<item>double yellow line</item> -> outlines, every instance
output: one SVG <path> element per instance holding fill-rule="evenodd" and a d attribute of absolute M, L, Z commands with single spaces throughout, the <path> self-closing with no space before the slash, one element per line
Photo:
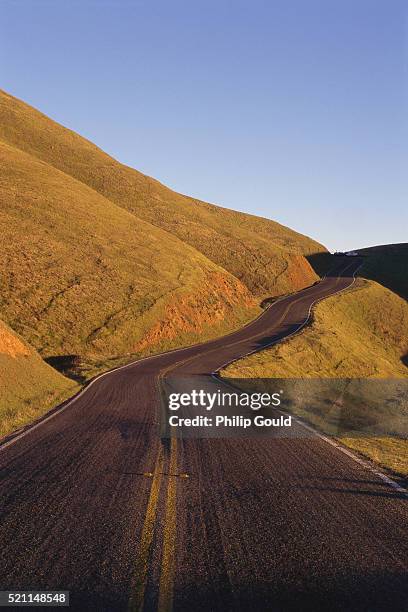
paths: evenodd
<path fill-rule="evenodd" d="M 172 437 L 170 447 L 170 456 L 168 464 L 168 480 L 166 500 L 164 532 L 163 537 L 163 547 L 159 588 L 158 611 L 163 612 L 170 612 L 172 608 L 176 535 L 176 510 L 177 488 L 177 439 Z M 144 600 L 148 575 L 150 553 L 152 546 L 155 529 L 157 511 L 165 462 L 163 446 L 160 444 L 156 460 L 151 489 L 140 542 L 139 553 L 135 569 L 135 579 L 132 586 L 132 594 L 128 607 L 128 612 L 142 612 L 144 605 Z"/>
<path fill-rule="evenodd" d="M 176 512 L 178 468 L 177 453 L 178 445 L 176 437 L 170 439 L 170 456 L 168 460 L 168 479 L 166 499 L 164 529 L 159 589 L 158 612 L 172 612 L 175 560 L 176 530 Z M 157 510 L 160 494 L 162 478 L 164 473 L 166 455 L 163 444 L 159 441 L 159 449 L 157 455 L 150 494 L 141 536 L 138 559 L 136 563 L 132 592 L 128 607 L 128 612 L 143 612 L 144 600 L 148 576 L 149 560 L 154 536 Z M 160 373 L 157 380 L 158 393 L 161 397 L 161 381 L 170 370 L 189 361 L 193 357 L 190 357 L 164 368 Z"/>
<path fill-rule="evenodd" d="M 169 466 L 169 473 L 166 502 L 164 531 L 163 538 L 163 548 L 161 566 L 161 572 L 159 586 L 159 593 L 158 610 L 161 612 L 167 612 L 172 610 L 173 596 L 173 590 L 175 567 L 176 525 L 177 474 L 177 438 L 171 438 L 171 444 Z"/>
<path fill-rule="evenodd" d="M 170 456 L 168 460 L 168 478 L 165 509 L 165 516 L 159 586 L 158 607 L 158 612 L 171 612 L 173 605 L 174 577 L 175 573 L 176 527 L 176 515 L 178 468 L 178 462 L 177 458 L 178 446 L 177 438 L 171 438 L 170 445 Z M 135 577 L 132 587 L 132 595 L 129 601 L 128 612 L 143 612 L 146 587 L 148 577 L 149 559 L 155 531 L 156 517 L 166 457 L 163 445 L 160 443 L 156 459 L 151 488 L 140 542 L 139 553 L 135 569 Z M 194 355 L 169 366 L 161 371 L 158 378 L 159 394 L 162 379 L 169 371 L 194 359 L 198 355 Z M 275 326 L 279 326 L 287 315 L 291 307 L 305 297 L 302 296 L 288 304 Z M 244 341 L 250 341 L 259 336 L 260 332 L 244 340 L 240 340 L 228 346 L 233 346 Z M 334 286 L 338 285 L 341 277 L 339 275 Z M 207 353 L 216 352 L 218 348 L 207 351 Z"/>
<path fill-rule="evenodd" d="M 135 579 L 132 585 L 132 595 L 129 601 L 128 608 L 129 612 L 140 612 L 143 608 L 144 598 L 148 574 L 149 560 L 151 547 L 153 540 L 156 515 L 161 485 L 161 481 L 163 472 L 163 450 L 161 445 L 160 445 L 156 461 L 151 489 L 144 523 L 141 536 L 139 553 L 135 569 Z"/>

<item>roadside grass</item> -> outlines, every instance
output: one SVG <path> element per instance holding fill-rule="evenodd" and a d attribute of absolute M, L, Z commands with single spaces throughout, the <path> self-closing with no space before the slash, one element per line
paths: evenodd
<path fill-rule="evenodd" d="M 326 251 L 320 244 L 277 223 L 214 206 L 174 192 L 155 180 L 119 163 L 87 140 L 57 124 L 29 106 L 0 90 L 0 231 L 2 238 L 0 317 L 33 348 L 32 353 L 14 358 L 1 354 L 2 381 L 2 433 L 20 426 L 73 393 L 79 383 L 105 370 L 146 355 L 214 338 L 238 328 L 261 312 L 261 297 L 286 293 L 313 283 L 318 277 L 303 255 Z M 73 379 L 64 378 L 40 359 L 47 359 Z M 64 370 L 63 362 L 75 356 L 73 368 Z"/>
<path fill-rule="evenodd" d="M 312 323 L 299 334 L 288 340 L 236 362 L 225 369 L 224 374 L 230 377 L 267 378 L 323 378 L 340 377 L 369 378 L 408 377 L 408 369 L 401 360 L 408 350 L 408 305 L 406 301 L 375 282 L 358 279 L 353 289 L 320 302 L 315 308 Z"/>
<path fill-rule="evenodd" d="M 408 408 L 407 387 L 408 369 L 403 360 L 408 351 L 408 303 L 386 288 L 372 281 L 359 279 L 353 289 L 323 301 L 316 306 L 312 323 L 296 336 L 275 346 L 235 362 L 222 371 L 222 376 L 244 385 L 259 389 L 262 385 L 271 386 L 276 390 L 276 379 L 284 379 L 282 383 L 292 394 L 291 410 L 325 433 L 338 438 L 341 442 L 404 477 L 408 475 L 408 443 L 407 438 Z M 346 398 L 339 407 L 336 399 L 322 402 L 316 393 L 312 401 L 301 395 L 299 388 L 305 390 L 307 381 L 321 390 L 323 385 L 345 385 L 352 378 L 366 384 L 366 395 Z M 401 400 L 395 403 L 390 402 L 389 388 L 393 383 L 402 385 Z M 370 397 L 367 393 L 369 388 L 378 390 Z M 297 393 L 295 381 L 300 381 Z"/>
<path fill-rule="evenodd" d="M 43 414 L 55 405 L 60 403 L 78 391 L 80 386 L 57 372 L 43 361 L 40 356 L 0 320 L 0 437 L 20 428 Z"/>
<path fill-rule="evenodd" d="M 406 439 L 382 436 L 383 437 L 357 438 L 349 438 L 345 437 L 340 439 L 343 444 L 378 464 L 382 467 L 390 470 L 405 480 L 408 478 L 408 444 Z"/>

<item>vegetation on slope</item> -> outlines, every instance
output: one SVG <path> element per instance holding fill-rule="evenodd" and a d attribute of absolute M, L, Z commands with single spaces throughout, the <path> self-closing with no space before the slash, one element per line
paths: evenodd
<path fill-rule="evenodd" d="M 313 323 L 301 333 L 288 340 L 239 361 L 229 366 L 225 372 L 228 376 L 267 377 L 283 378 L 356 377 L 408 377 L 408 369 L 401 360 L 408 350 L 408 304 L 394 293 L 374 282 L 359 279 L 353 289 L 320 302 L 315 309 Z"/>
<path fill-rule="evenodd" d="M 148 353 L 213 337 L 231 330 L 258 313 L 260 296 L 281 294 L 313 283 L 318 277 L 303 255 L 326 251 L 321 245 L 274 222 L 216 207 L 173 192 L 153 179 L 119 163 L 90 142 L 56 123 L 31 107 L 0 90 L 0 154 L 1 162 L 0 203 L 0 226 L 5 244 L 4 256 L 0 262 L 1 283 L 0 306 L 1 317 L 45 357 L 78 354 L 87 365 L 86 376 L 136 355 Z"/>
<path fill-rule="evenodd" d="M 38 417 L 55 404 L 62 401 L 74 393 L 79 388 L 77 384 L 61 375 L 43 361 L 39 355 L 20 337 L 0 320 L 0 437 Z"/>
<path fill-rule="evenodd" d="M 408 303 L 389 290 L 375 282 L 359 279 L 353 289 L 319 303 L 315 309 L 313 323 L 298 335 L 273 347 L 238 361 L 224 369 L 223 376 L 236 379 L 299 378 L 335 378 L 408 379 L 408 369 L 405 364 L 408 351 Z M 350 429 L 374 421 L 384 425 L 391 424 L 390 435 L 351 436 L 346 434 L 339 436 L 344 443 L 385 466 L 401 474 L 408 475 L 408 443 L 406 439 L 407 430 L 408 408 L 406 401 L 398 404 L 394 415 L 388 401 L 374 403 L 371 399 L 366 405 L 359 403 L 348 409 L 347 422 Z M 316 398 L 313 402 L 304 402 L 294 406 L 296 412 L 327 433 L 333 434 L 330 411 L 326 401 L 323 406 Z M 265 380 L 263 385 L 274 384 Z M 383 381 L 382 388 L 389 383 Z M 406 381 L 404 386 L 406 398 Z"/>
<path fill-rule="evenodd" d="M 263 297 L 282 294 L 311 284 L 318 278 L 304 256 L 326 251 L 320 244 L 275 222 L 211 205 L 171 191 L 157 181 L 119 163 L 84 138 L 59 125 L 24 103 L 0 91 L 0 139 L 32 155 L 72 176 L 138 217 L 171 233 L 201 252 L 208 258 L 238 278 L 253 294 Z"/>
<path fill-rule="evenodd" d="M 13 147 L 0 142 L 0 162 L 3 170 L 0 188 L 0 231 L 4 240 L 4 248 L 0 264 L 1 279 L 0 310 L 6 321 L 44 356 L 78 354 L 97 358 L 103 368 L 103 358 L 137 353 L 143 348 L 147 353 L 152 345 L 173 341 L 178 330 L 158 332 L 157 325 L 166 321 L 169 307 L 182 309 L 182 305 L 187 302 L 195 315 L 179 319 L 180 331 L 185 342 L 225 332 L 257 312 L 254 300 L 244 285 L 230 274 L 175 237 L 127 212 L 77 180 Z"/>

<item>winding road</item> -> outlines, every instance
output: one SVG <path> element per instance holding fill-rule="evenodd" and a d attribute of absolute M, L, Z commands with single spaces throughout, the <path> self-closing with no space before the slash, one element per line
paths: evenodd
<path fill-rule="evenodd" d="M 167 374 L 210 375 L 227 362 L 271 344 L 299 330 L 304 325 L 315 302 L 351 286 L 360 259 L 342 260 L 342 272 L 329 275 L 317 284 L 273 303 L 259 318 L 237 332 L 213 341 L 140 360 L 99 377 L 76 398 L 31 428 L 0 445 L 0 572 L 2 589 L 70 590 L 72 611 L 154 611 L 195 612 L 323 610 L 360 611 L 405 610 L 408 600 L 407 571 L 408 559 L 406 498 L 403 493 L 318 435 L 285 438 L 161 440 L 158 431 L 158 380 Z"/>

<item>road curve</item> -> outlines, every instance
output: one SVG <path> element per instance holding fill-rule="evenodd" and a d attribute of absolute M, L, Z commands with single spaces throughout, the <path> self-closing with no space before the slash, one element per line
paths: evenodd
<path fill-rule="evenodd" d="M 293 334 L 306 322 L 314 302 L 349 287 L 359 260 L 349 260 L 339 274 L 334 273 L 317 284 L 276 302 L 259 318 L 235 333 L 213 341 L 141 360 L 99 378 L 65 408 L 0 448 L 0 572 L 2 589 L 70 590 L 71 610 L 109 612 L 132 610 L 216 611 L 367 610 L 404 610 L 408 599 L 407 570 L 408 560 L 406 498 L 364 467 L 319 437 L 258 439 L 198 439 L 161 441 L 158 432 L 158 378 L 167 373 L 210 374 L 228 362 Z"/>

